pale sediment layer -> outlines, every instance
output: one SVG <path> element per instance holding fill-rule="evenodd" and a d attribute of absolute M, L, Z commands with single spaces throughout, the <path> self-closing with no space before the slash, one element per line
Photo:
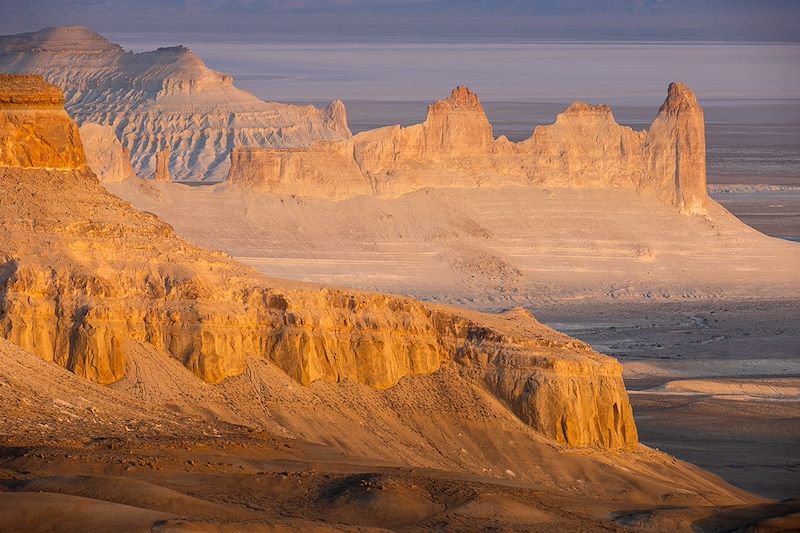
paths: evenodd
<path fill-rule="evenodd" d="M 173 226 L 178 234 L 203 247 L 221 250 L 268 275 L 336 286 L 405 294 L 428 300 L 490 310 L 521 306 L 537 308 L 547 301 L 577 300 L 686 300 L 730 298 L 776 298 L 800 296 L 800 245 L 766 236 L 742 223 L 713 200 L 707 201 L 707 216 L 681 216 L 673 206 L 624 189 L 504 187 L 490 190 L 473 188 L 420 190 L 393 200 L 366 196 L 335 200 L 255 194 L 222 187 L 153 186 L 146 182 L 129 181 L 108 187 L 139 209 L 153 212 Z"/>

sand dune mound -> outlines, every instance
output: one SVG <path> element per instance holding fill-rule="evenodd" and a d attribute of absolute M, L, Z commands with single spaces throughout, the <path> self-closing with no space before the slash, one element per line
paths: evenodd
<path fill-rule="evenodd" d="M 57 27 L 29 33 L 0 37 L 0 72 L 39 74 L 65 91 L 67 110 L 79 124 L 94 123 L 110 126 L 130 155 L 135 172 L 142 177 L 154 176 L 157 152 L 166 148 L 173 150 L 168 165 L 175 180 L 222 180 L 228 171 L 228 155 L 236 146 L 301 146 L 316 140 L 338 140 L 350 135 L 343 106 L 337 101 L 324 110 L 311 106 L 295 106 L 265 102 L 234 86 L 230 76 L 209 69 L 197 55 L 183 46 L 168 47 L 145 53 L 130 53 L 84 27 Z"/>

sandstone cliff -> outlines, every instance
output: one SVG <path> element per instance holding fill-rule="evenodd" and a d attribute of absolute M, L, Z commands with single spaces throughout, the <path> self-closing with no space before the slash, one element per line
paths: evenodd
<path fill-rule="evenodd" d="M 558 115 L 554 124 L 536 127 L 529 139 L 516 144 L 503 137 L 494 140 L 491 126 L 476 95 L 464 87 L 457 87 L 449 97 L 430 106 L 426 120 L 421 124 L 404 128 L 397 126 L 363 132 L 347 140 L 330 143 L 319 142 L 304 150 L 287 149 L 280 153 L 281 165 L 265 162 L 270 156 L 252 148 L 235 155 L 228 177 L 229 182 L 275 193 L 334 198 L 370 193 L 383 197 L 394 197 L 423 188 L 472 187 L 488 188 L 506 186 L 624 188 L 653 196 L 689 214 L 703 213 L 707 202 L 703 113 L 694 95 L 683 83 L 672 83 L 658 116 L 648 131 L 638 132 L 617 124 L 609 107 L 575 103 Z"/>
<path fill-rule="evenodd" d="M 618 363 L 582 343 L 548 329 L 523 312 L 499 317 L 428 305 L 406 298 L 303 286 L 264 277 L 218 253 L 206 252 L 179 239 L 171 228 L 152 215 L 138 211 L 103 189 L 82 160 L 76 143 L 72 167 L 57 169 L 17 165 L 0 168 L 0 334 L 19 346 L 93 381 L 112 384 L 126 374 L 129 341 L 143 342 L 177 359 L 201 379 L 213 384 L 244 372 L 246 357 L 266 358 L 303 385 L 319 380 L 335 382 L 354 380 L 382 390 L 393 386 L 404 377 L 435 372 L 444 365 L 458 365 L 464 376 L 498 396 L 526 423 L 548 437 L 571 446 L 591 445 L 609 448 L 629 448 L 636 445 L 636 431 Z M 34 142 L 53 143 L 75 127 L 62 110 L 59 122 Z M 18 113 L 17 103 L 0 104 L 0 116 Z M 12 78 L 4 83 L 13 88 L 18 81 Z"/>
<path fill-rule="evenodd" d="M 85 164 L 85 158 L 77 127 L 70 119 L 63 109 L 64 99 L 60 91 L 37 76 L 18 76 L 0 75 L 0 105 L 3 109 L 0 119 L 0 166 L 30 168 L 76 169 Z"/>
<path fill-rule="evenodd" d="M 317 140 L 335 140 L 350 137 L 344 107 L 338 100 L 325 110 L 310 106 L 296 106 L 264 101 L 234 86 L 230 76 L 211 70 L 190 50 L 181 46 L 162 48 L 152 52 L 130 53 L 83 27 L 63 27 L 10 36 L 0 36 L 0 72 L 40 74 L 65 91 L 67 112 L 81 125 L 88 122 L 111 126 L 124 147 L 130 154 L 135 172 L 140 176 L 154 176 L 157 150 L 165 145 L 174 148 L 169 171 L 175 180 L 223 180 L 228 170 L 230 153 L 237 146 L 259 146 L 268 147 L 303 146 Z"/>

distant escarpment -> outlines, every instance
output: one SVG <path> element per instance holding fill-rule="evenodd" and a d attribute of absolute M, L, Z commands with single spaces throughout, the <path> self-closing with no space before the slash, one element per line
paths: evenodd
<path fill-rule="evenodd" d="M 286 147 L 304 146 L 314 141 L 346 139 L 350 136 L 344 106 L 335 101 L 326 109 L 266 102 L 234 86 L 231 76 L 210 70 L 190 49 L 179 46 L 143 53 L 126 52 L 121 47 L 82 27 L 59 27 L 28 33 L 0 37 L 0 72 L 40 74 L 65 92 L 67 112 L 80 124 L 93 123 L 110 126 L 130 156 L 134 170 L 140 177 L 153 177 L 156 172 L 156 158 L 159 151 L 170 150 L 169 173 L 175 180 L 222 180 L 228 172 L 230 151 L 239 146 Z"/>
<path fill-rule="evenodd" d="M 476 95 L 464 87 L 457 87 L 449 97 L 430 106 L 424 123 L 408 127 L 393 126 L 360 133 L 347 140 L 316 143 L 305 149 L 284 149 L 242 148 L 232 152 L 228 182 L 276 194 L 295 194 L 337 199 L 361 194 L 394 197 L 423 188 L 527 186 L 542 187 L 605 187 L 630 189 L 653 196 L 690 214 L 703 213 L 707 201 L 703 110 L 686 84 L 670 83 L 667 97 L 650 129 L 639 132 L 617 124 L 609 107 L 575 103 L 559 114 L 553 124 L 536 127 L 529 139 L 515 144 L 504 137 L 495 139 L 490 124 Z"/>
<path fill-rule="evenodd" d="M 549 438 L 567 445 L 630 448 L 637 444 L 637 435 L 619 364 L 582 343 L 543 326 L 524 311 L 495 316 L 430 305 L 407 298 L 314 287 L 269 279 L 217 252 L 208 252 L 184 241 L 154 215 L 137 211 L 105 190 L 88 167 L 75 160 L 75 168 L 34 167 L 27 164 L 6 165 L 0 169 L 0 335 L 23 348 L 95 382 L 110 383 L 120 380 L 128 368 L 128 347 L 140 341 L 181 362 L 199 378 L 213 384 L 245 372 L 247 357 L 269 360 L 300 383 L 356 381 L 382 390 L 393 386 L 401 379 L 434 372 L 449 364 L 467 382 L 493 394 L 527 424 Z M 63 112 L 59 127 L 44 131 L 43 144 L 52 144 L 75 128 Z M 0 103 L 1 125 L 18 110 L 17 103 Z M 0 92 L 15 81 L 4 80 Z"/>

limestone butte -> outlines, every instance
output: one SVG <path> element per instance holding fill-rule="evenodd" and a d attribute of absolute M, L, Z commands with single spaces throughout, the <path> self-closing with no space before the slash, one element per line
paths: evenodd
<path fill-rule="evenodd" d="M 264 101 L 234 86 L 232 77 L 209 69 L 197 55 L 184 46 L 164 47 L 152 52 L 138 53 L 127 52 L 96 33 L 82 27 L 55 27 L 35 32 L 0 37 L 0 72 L 39 74 L 65 91 L 67 112 L 81 125 L 88 122 L 111 126 L 122 144 L 130 153 L 135 172 L 142 177 L 154 176 L 158 149 L 166 145 L 173 148 L 170 171 L 175 180 L 223 180 L 228 170 L 230 153 L 235 147 L 247 145 L 268 147 L 303 146 L 317 140 L 336 140 L 350 137 L 345 110 L 341 102 L 334 102 L 325 110 L 310 106 L 296 106 Z"/>
<path fill-rule="evenodd" d="M 617 124 L 609 107 L 575 103 L 559 114 L 553 124 L 536 127 L 529 139 L 515 144 L 504 137 L 496 139 L 477 96 L 465 87 L 457 87 L 449 97 L 429 106 L 426 120 L 421 124 L 404 128 L 395 126 L 360 133 L 346 140 L 331 143 L 319 142 L 304 150 L 285 149 L 279 153 L 280 164 L 274 163 L 276 153 L 247 147 L 233 155 L 228 182 L 280 194 L 286 193 L 337 199 L 361 194 L 394 197 L 427 187 L 498 187 L 512 185 L 543 187 L 580 187 L 623 188 L 653 196 L 690 214 L 703 213 L 707 202 L 703 113 L 693 93 L 683 83 L 673 83 L 656 119 L 648 131 L 639 132 Z"/>
<path fill-rule="evenodd" d="M 543 326 L 525 312 L 494 316 L 424 304 L 407 298 L 306 286 L 267 278 L 221 254 L 205 251 L 178 238 L 170 227 L 151 214 L 139 212 L 105 190 L 81 160 L 72 168 L 0 167 L 0 334 L 15 344 L 93 381 L 110 384 L 123 378 L 128 364 L 126 352 L 131 343 L 142 342 L 181 362 L 199 378 L 213 384 L 244 372 L 249 356 L 269 360 L 300 383 L 354 380 L 380 390 L 391 387 L 404 377 L 433 373 L 447 365 L 501 400 L 522 420 L 549 438 L 571 446 L 590 445 L 613 449 L 635 447 L 638 437 L 617 361 L 592 351 L 589 346 Z M 47 129 L 43 142 L 53 142 L 75 127 L 61 110 L 60 129 Z M 0 115 L 19 113 L 17 103 L 0 105 Z M 6 77 L 4 83 L 12 88 L 19 81 Z"/>

